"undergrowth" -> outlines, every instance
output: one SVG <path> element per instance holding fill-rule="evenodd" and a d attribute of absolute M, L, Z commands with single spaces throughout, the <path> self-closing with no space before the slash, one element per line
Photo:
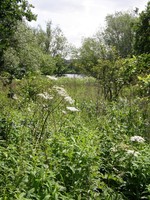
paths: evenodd
<path fill-rule="evenodd" d="M 112 200 L 141 199 L 150 199 L 150 166 L 149 159 L 150 155 L 149 144 L 150 139 L 149 134 L 149 116 L 150 110 L 148 98 L 141 98 L 137 96 L 131 95 L 129 90 L 126 96 L 120 96 L 117 101 L 109 102 L 105 100 L 96 81 L 90 78 L 78 79 L 59 78 L 58 80 L 52 80 L 47 77 L 39 76 L 35 77 L 28 77 L 21 80 L 14 80 L 11 86 L 13 94 L 11 98 L 8 95 L 10 88 L 1 84 L 0 109 L 0 200 L 30 200 L 34 199 L 39 200 L 95 200 L 108 199 Z"/>

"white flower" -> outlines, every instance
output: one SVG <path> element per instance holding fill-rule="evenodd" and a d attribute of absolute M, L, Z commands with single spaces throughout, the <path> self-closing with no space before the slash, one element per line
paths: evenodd
<path fill-rule="evenodd" d="M 132 156 L 138 157 L 136 156 L 140 155 L 140 153 L 136 151 L 132 150 L 127 150 L 127 154 L 134 155 Z"/>
<path fill-rule="evenodd" d="M 63 87 L 55 86 L 53 87 L 61 97 L 64 97 L 64 100 L 69 103 L 72 104 L 74 103 L 74 100 L 68 95 L 66 91 Z"/>
<path fill-rule="evenodd" d="M 57 91 L 60 96 L 64 97 L 68 96 L 68 95 L 65 89 L 61 87 L 57 86 L 52 87 Z"/>
<path fill-rule="evenodd" d="M 18 98 L 16 94 L 14 94 L 12 98 L 15 100 L 19 99 Z"/>
<path fill-rule="evenodd" d="M 47 100 L 50 99 L 50 100 L 54 98 L 51 96 L 46 92 L 43 93 L 41 93 L 37 95 Z"/>
<path fill-rule="evenodd" d="M 63 99 L 65 99 L 65 101 L 71 104 L 75 103 L 74 102 L 74 100 L 69 96 L 67 96 Z"/>
<path fill-rule="evenodd" d="M 130 138 L 130 141 L 135 142 L 137 142 L 142 143 L 146 140 L 140 136 L 134 136 Z"/>
<path fill-rule="evenodd" d="M 79 110 L 77 108 L 73 107 L 66 107 L 67 109 L 73 112 L 79 112 Z"/>
<path fill-rule="evenodd" d="M 46 77 L 50 79 L 51 80 L 56 80 L 58 79 L 54 76 L 51 76 L 47 75 Z"/>

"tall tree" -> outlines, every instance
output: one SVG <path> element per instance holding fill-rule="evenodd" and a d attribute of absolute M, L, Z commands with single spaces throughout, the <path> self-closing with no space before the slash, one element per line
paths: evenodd
<path fill-rule="evenodd" d="M 99 39 L 95 37 L 87 37 L 89 38 L 84 38 L 82 45 L 77 56 L 78 61 L 77 64 L 83 73 L 87 73 L 88 74 L 93 75 L 93 67 L 98 64 L 98 59 L 102 58 L 104 56 L 105 52 L 105 48 L 101 42 L 101 41 L 97 40 Z"/>
<path fill-rule="evenodd" d="M 61 57 L 65 58 L 67 55 L 67 48 L 68 44 L 67 39 L 64 35 L 61 29 L 60 30 L 60 26 L 59 28 L 58 26 L 54 28 L 52 32 L 52 37 L 50 45 L 50 51 L 53 57 L 60 55 Z"/>
<path fill-rule="evenodd" d="M 48 21 L 46 25 L 46 31 L 42 30 L 42 29 L 40 26 L 36 29 L 34 31 L 35 36 L 37 39 L 38 44 L 42 50 L 43 51 L 48 55 L 54 59 L 56 65 L 55 66 L 54 74 L 61 75 L 65 73 L 67 69 L 66 59 L 69 53 L 69 45 L 66 38 L 63 33 L 59 26 L 54 27 L 52 23 L 52 21 Z"/>
<path fill-rule="evenodd" d="M 138 22 L 135 27 L 136 34 L 135 35 L 135 44 L 134 49 L 135 47 L 135 52 L 138 54 L 146 53 L 150 53 L 150 0 L 147 5 L 146 10 L 141 12 L 141 14 L 140 14 Z"/>
<path fill-rule="evenodd" d="M 13 44 L 5 50 L 4 51 L 4 56 L 3 54 L 4 62 L 4 71 L 9 73 L 10 74 L 19 78 L 26 73 L 31 73 L 36 71 L 40 71 L 44 74 L 52 74 L 55 67 L 55 63 L 54 59 L 41 48 L 38 43 L 37 37 L 35 37 L 34 31 L 25 24 L 26 23 L 19 22 L 16 30 L 12 38 Z M 23 75 L 22 71 L 23 72 L 25 73 Z"/>
<path fill-rule="evenodd" d="M 52 23 L 53 22 L 49 21 L 46 26 L 46 32 L 45 45 L 45 51 L 48 53 L 50 53 L 51 44 L 52 40 Z"/>
<path fill-rule="evenodd" d="M 133 26 L 136 20 L 135 14 L 127 12 L 116 12 L 115 14 L 106 16 L 106 28 L 104 32 L 104 39 L 106 44 L 110 46 L 114 46 L 115 47 L 117 51 L 119 56 L 123 57 L 127 57 L 127 56 L 132 54 L 133 48 L 133 43 L 134 33 Z"/>
<path fill-rule="evenodd" d="M 22 21 L 24 17 L 25 18 L 29 21 L 36 19 L 36 17 L 31 11 L 32 5 L 27 2 L 29 1 L 23 0 L 0 0 L 0 66 L 2 69 L 3 60 L 3 58 L 2 60 L 4 50 L 9 46 L 11 42 L 11 38 L 15 31 L 18 21 Z"/>
<path fill-rule="evenodd" d="M 60 28 L 61 27 L 56 26 L 55 28 L 52 27 L 52 23 L 51 21 L 47 23 L 46 32 L 45 48 L 46 52 L 50 54 L 55 60 L 56 64 L 56 67 L 54 71 L 55 74 L 60 75 L 64 74 L 66 70 L 67 66 L 65 60 L 68 54 L 68 44 L 67 40 L 62 31 Z"/>

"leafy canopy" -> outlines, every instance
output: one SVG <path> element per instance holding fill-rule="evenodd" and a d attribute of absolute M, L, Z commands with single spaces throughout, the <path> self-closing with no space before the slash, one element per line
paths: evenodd
<path fill-rule="evenodd" d="M 131 12 L 116 12 L 115 14 L 106 16 L 106 28 L 104 32 L 104 40 L 106 44 L 107 45 L 115 47 L 119 55 L 120 56 L 124 58 L 132 54 L 133 49 L 132 47 L 134 35 L 133 24 L 135 23 L 136 19 L 135 15 Z"/>
<path fill-rule="evenodd" d="M 4 49 L 5 47 L 9 45 L 11 36 L 12 36 L 15 30 L 18 21 L 22 21 L 24 18 L 28 20 L 29 21 L 35 20 L 36 18 L 36 16 L 32 13 L 31 8 L 34 7 L 25 0 L 0 0 L 0 38 L 0 50 Z"/>
<path fill-rule="evenodd" d="M 135 52 L 138 54 L 146 53 L 150 53 L 150 47 L 149 49 L 150 45 L 150 0 L 147 5 L 146 10 L 141 13 L 139 17 L 138 23 L 137 23 L 135 28 L 136 32 L 135 39 Z"/>

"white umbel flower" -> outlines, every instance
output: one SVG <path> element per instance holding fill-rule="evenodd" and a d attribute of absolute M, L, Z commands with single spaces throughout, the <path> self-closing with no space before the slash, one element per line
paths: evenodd
<path fill-rule="evenodd" d="M 70 104 L 73 104 L 75 101 L 71 98 L 63 87 L 56 86 L 52 87 L 57 91 L 58 95 L 59 95 L 64 98 L 65 101 Z"/>
<path fill-rule="evenodd" d="M 69 96 L 67 96 L 63 99 L 66 99 L 64 100 L 70 104 L 73 104 L 75 101 Z"/>
<path fill-rule="evenodd" d="M 132 156 L 138 157 L 136 156 L 140 155 L 140 153 L 136 151 L 132 150 L 127 150 L 127 154 L 134 155 Z"/>
<path fill-rule="evenodd" d="M 52 87 L 56 90 L 59 95 L 63 97 L 68 96 L 67 92 L 66 91 L 63 87 L 56 86 Z"/>
<path fill-rule="evenodd" d="M 49 99 L 50 100 L 54 98 L 47 93 L 48 92 L 44 92 L 37 95 L 47 100 Z"/>
<path fill-rule="evenodd" d="M 67 110 L 74 112 L 79 112 L 79 110 L 77 108 L 73 107 L 67 107 L 66 106 Z"/>
<path fill-rule="evenodd" d="M 145 142 L 145 139 L 140 136 L 132 136 L 130 139 L 130 141 L 134 142 L 138 142 L 141 143 Z"/>
<path fill-rule="evenodd" d="M 18 98 L 16 94 L 13 95 L 15 96 L 11 97 L 15 100 L 19 99 Z"/>

